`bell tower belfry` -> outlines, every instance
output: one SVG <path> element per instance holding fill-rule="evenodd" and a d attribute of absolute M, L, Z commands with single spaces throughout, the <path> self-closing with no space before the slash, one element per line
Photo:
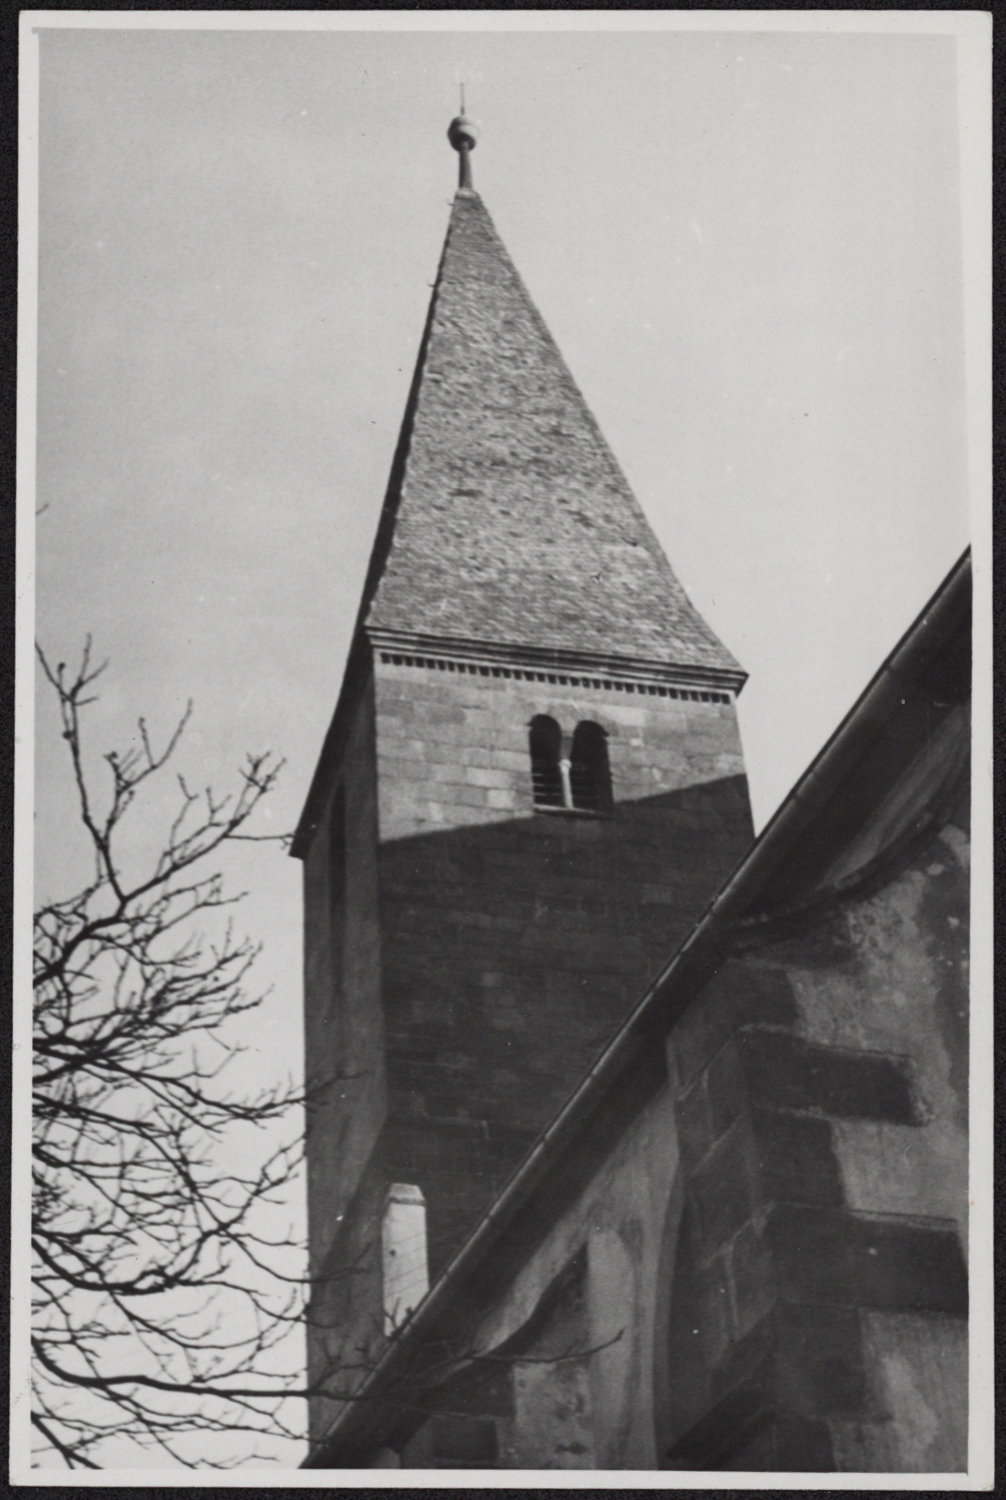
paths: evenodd
<path fill-rule="evenodd" d="M 471 184 L 476 128 L 462 115 L 449 128 L 461 172 L 338 703 L 292 849 L 304 863 L 306 1048 L 310 1104 L 307 1147 L 311 1265 L 316 1287 L 309 1340 L 313 1378 L 348 1348 L 381 1337 L 391 1313 L 382 1298 L 382 1270 L 397 1253 L 389 1223 L 422 1224 L 429 1276 L 441 1270 L 752 840 L 752 828 L 734 706 L 745 675 L 686 597 Z M 333 1415 L 330 1401 L 311 1417 L 316 1436 Z M 410 1287 L 426 1286 L 413 1254 Z"/>

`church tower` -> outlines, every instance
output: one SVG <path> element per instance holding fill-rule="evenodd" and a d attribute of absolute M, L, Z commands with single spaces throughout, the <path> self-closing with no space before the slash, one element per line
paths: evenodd
<path fill-rule="evenodd" d="M 304 866 L 309 1229 L 314 1287 L 309 1339 L 312 1379 L 385 1334 L 445 1265 L 750 843 L 752 830 L 734 703 L 745 674 L 687 599 L 471 184 L 475 128 L 462 116 L 449 127 L 461 172 L 341 691 L 293 847 Z M 311 1416 L 316 1437 L 334 1414 L 328 1401 Z"/>

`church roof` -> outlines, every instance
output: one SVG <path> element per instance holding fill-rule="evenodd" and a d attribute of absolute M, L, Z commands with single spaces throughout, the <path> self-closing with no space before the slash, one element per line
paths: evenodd
<path fill-rule="evenodd" d="M 456 196 L 365 591 L 362 614 L 369 632 L 631 659 L 743 677 L 738 665 L 691 604 L 670 566 L 512 262 L 478 194 L 463 187 Z"/>

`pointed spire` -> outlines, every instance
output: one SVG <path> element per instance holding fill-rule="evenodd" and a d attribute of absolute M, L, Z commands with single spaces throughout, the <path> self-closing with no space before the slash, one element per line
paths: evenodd
<path fill-rule="evenodd" d="M 495 230 L 479 195 L 463 187 L 456 197 L 368 577 L 362 608 L 368 632 L 446 638 L 672 665 L 740 685 L 745 675 L 694 608 L 672 570 Z M 462 116 L 450 126 L 460 137 L 469 124 Z"/>
<path fill-rule="evenodd" d="M 463 82 L 460 86 L 460 114 L 451 121 L 448 130 L 448 138 L 452 146 L 459 154 L 459 190 L 473 191 L 470 157 L 470 152 L 476 147 L 478 135 L 477 126 L 465 116 L 464 87 Z"/>

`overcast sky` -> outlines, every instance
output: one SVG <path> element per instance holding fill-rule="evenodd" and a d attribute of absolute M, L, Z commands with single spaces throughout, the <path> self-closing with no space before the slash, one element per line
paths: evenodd
<path fill-rule="evenodd" d="M 37 634 L 53 658 L 71 661 L 88 631 L 111 663 L 92 727 L 98 746 L 121 745 L 139 713 L 165 734 L 190 696 L 196 705 L 178 768 L 223 784 L 244 750 L 271 747 L 288 761 L 271 826 L 295 824 L 332 710 L 455 186 L 457 161 L 445 138 L 462 77 L 482 135 L 473 159 L 475 185 L 687 591 L 750 676 L 739 706 L 756 823 L 762 825 L 969 541 L 956 42 L 951 36 L 697 32 L 507 34 L 58 30 L 40 36 Z M 265 845 L 235 860 L 234 880 L 252 891 L 242 919 L 267 945 L 260 976 L 276 990 L 252 1043 L 258 1068 L 300 1068 L 299 865 Z M 37 728 L 38 878 L 44 894 L 66 894 L 78 868 L 65 838 L 68 793 L 53 713 L 44 697 Z"/>

